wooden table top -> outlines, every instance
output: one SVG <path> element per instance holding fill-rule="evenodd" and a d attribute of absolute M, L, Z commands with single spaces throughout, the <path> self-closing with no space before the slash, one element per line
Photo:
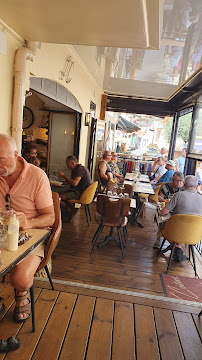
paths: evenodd
<path fill-rule="evenodd" d="M 8 251 L 6 247 L 4 248 L 0 248 L 1 252 L 0 257 L 1 264 L 0 265 L 0 276 L 4 276 L 7 272 L 24 258 L 36 247 L 47 238 L 50 234 L 50 230 L 42 229 L 29 229 L 26 231 L 30 237 L 28 241 L 24 244 L 19 246 L 17 251 Z"/>

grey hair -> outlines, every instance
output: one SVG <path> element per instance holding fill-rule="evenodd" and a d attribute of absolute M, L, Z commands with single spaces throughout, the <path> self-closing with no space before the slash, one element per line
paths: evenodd
<path fill-rule="evenodd" d="M 196 188 L 198 184 L 198 180 L 195 176 L 191 175 L 187 175 L 185 178 L 185 184 L 186 188 Z"/>
<path fill-rule="evenodd" d="M 4 140 L 9 146 L 11 151 L 15 152 L 16 150 L 17 152 L 17 148 L 16 141 L 11 136 L 4 134 L 0 133 L 0 140 Z"/>
<path fill-rule="evenodd" d="M 183 182 L 184 180 L 184 176 L 182 172 L 176 171 L 173 173 L 172 180 L 173 181 L 175 176 L 176 176 L 180 177 Z"/>

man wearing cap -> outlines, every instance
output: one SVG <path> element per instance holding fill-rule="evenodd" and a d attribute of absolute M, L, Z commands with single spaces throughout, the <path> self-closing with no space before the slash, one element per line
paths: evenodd
<path fill-rule="evenodd" d="M 165 168 L 167 171 L 162 175 L 158 181 L 157 180 L 156 186 L 160 185 L 162 183 L 166 183 L 170 182 L 174 173 L 175 162 L 172 160 L 168 160 L 165 166 Z"/>

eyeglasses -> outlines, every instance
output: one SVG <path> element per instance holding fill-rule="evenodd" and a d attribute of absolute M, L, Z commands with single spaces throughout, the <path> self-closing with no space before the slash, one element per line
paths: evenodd
<path fill-rule="evenodd" d="M 6 205 L 5 203 L 5 208 L 6 210 L 10 210 L 11 206 L 10 194 L 8 192 L 5 196 L 5 201 Z"/>

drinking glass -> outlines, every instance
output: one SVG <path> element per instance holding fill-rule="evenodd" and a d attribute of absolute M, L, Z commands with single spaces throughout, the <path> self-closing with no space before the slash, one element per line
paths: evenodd
<path fill-rule="evenodd" d="M 7 245 L 7 234 L 8 236 L 7 226 L 9 222 L 11 216 L 13 216 L 13 209 L 7 210 L 4 208 L 0 208 L 0 223 L 2 226 L 2 228 L 0 230 L 0 247 L 3 247 Z"/>
<path fill-rule="evenodd" d="M 108 197 L 112 196 L 112 191 L 107 191 L 107 195 Z"/>
<path fill-rule="evenodd" d="M 127 193 L 125 193 L 123 194 L 125 198 L 129 198 L 129 194 Z"/>

